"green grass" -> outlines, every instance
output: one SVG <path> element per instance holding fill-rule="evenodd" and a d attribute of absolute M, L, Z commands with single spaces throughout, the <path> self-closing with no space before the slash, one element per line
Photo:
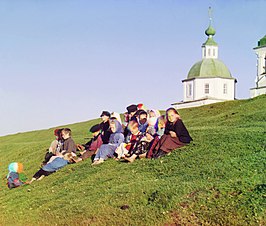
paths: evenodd
<path fill-rule="evenodd" d="M 116 162 L 110 159 L 101 165 L 92 168 L 90 160 L 68 166 L 41 181 L 15 189 L 9 190 L 2 179 L 0 191 L 0 225 L 266 225 L 266 183 L 265 178 L 266 150 L 266 96 L 264 95 L 253 99 L 225 102 L 196 108 L 180 110 L 181 115 L 194 140 L 192 144 L 174 152 L 170 155 L 158 160 L 140 160 L 130 164 Z M 38 169 L 46 150 L 53 138 L 52 129 L 0 137 L 0 160 L 1 178 L 7 174 L 7 167 L 10 162 L 15 161 L 23 162 L 27 177 L 31 177 Z M 87 131 L 89 127 L 99 121 L 99 119 L 86 122 L 69 125 L 73 132 L 74 141 L 84 143 L 84 137 L 88 137 Z M 126 204 L 127 209 L 121 209 Z"/>

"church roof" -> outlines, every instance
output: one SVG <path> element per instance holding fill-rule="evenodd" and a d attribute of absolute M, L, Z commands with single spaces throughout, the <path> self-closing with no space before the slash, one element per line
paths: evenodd
<path fill-rule="evenodd" d="M 188 74 L 187 79 L 198 78 L 212 78 L 216 77 L 223 78 L 228 78 L 232 79 L 233 78 L 229 70 L 223 62 L 217 59 L 216 59 L 210 58 L 212 59 L 203 59 L 192 66 Z"/>
<path fill-rule="evenodd" d="M 258 41 L 258 47 L 266 46 L 266 35 Z"/>
<path fill-rule="evenodd" d="M 214 40 L 212 37 L 213 36 L 209 36 L 206 42 L 202 44 L 204 45 L 201 46 L 207 46 L 205 45 L 212 46 L 218 46 L 218 45 Z"/>

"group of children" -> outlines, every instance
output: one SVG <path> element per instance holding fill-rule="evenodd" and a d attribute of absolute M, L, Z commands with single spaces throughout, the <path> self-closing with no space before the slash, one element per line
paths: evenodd
<path fill-rule="evenodd" d="M 146 110 L 142 104 L 137 105 L 133 104 L 126 108 L 127 112 L 125 113 L 123 123 L 118 113 L 111 114 L 107 111 L 103 111 L 101 115 L 102 122 L 91 127 L 89 131 L 92 133 L 93 137 L 90 141 L 84 144 L 76 144 L 71 137 L 71 131 L 69 128 L 57 129 L 54 132 L 56 139 L 52 142 L 48 151 L 45 156 L 41 168 L 35 173 L 30 181 L 25 182 L 19 181 L 19 172 L 15 172 L 19 182 L 15 184 L 10 180 L 10 176 L 15 174 L 9 171 L 8 180 L 9 178 L 9 188 L 17 187 L 24 183 L 30 184 L 36 180 L 40 180 L 44 177 L 50 175 L 68 164 L 79 162 L 88 158 L 92 158 L 92 166 L 99 165 L 109 158 L 112 158 L 118 161 L 132 162 L 139 158 L 159 158 L 164 156 L 176 149 L 190 143 L 192 139 L 175 108 L 168 108 L 165 115 L 160 115 L 159 110 Z"/>

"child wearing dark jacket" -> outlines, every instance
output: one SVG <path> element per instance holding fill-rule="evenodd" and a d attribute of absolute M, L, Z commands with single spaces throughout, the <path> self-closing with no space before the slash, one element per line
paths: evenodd
<path fill-rule="evenodd" d="M 67 128 L 64 128 L 61 133 L 62 133 L 62 138 L 63 136 L 64 141 L 62 149 L 62 152 L 71 153 L 71 152 L 76 153 L 77 146 L 76 145 L 74 141 L 71 137 L 72 131 L 71 133 L 71 129 Z"/>
<path fill-rule="evenodd" d="M 96 156 L 95 155 L 100 147 L 103 143 L 101 135 L 101 126 L 100 124 L 96 124 L 90 128 L 90 132 L 92 133 L 93 137 L 90 141 L 83 145 L 77 144 L 78 149 L 82 151 L 80 153 L 81 155 L 81 159 L 84 160 L 90 157 Z"/>
<path fill-rule="evenodd" d="M 164 135 L 161 137 L 155 148 L 155 152 L 153 156 L 153 158 L 159 158 L 167 154 L 176 149 L 184 146 L 188 144 L 192 141 L 192 139 L 189 133 L 179 115 L 175 108 L 170 108 L 166 111 L 167 121 L 165 127 Z"/>

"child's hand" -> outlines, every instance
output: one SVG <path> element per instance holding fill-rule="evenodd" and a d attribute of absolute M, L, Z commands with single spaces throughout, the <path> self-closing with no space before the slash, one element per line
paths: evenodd
<path fill-rule="evenodd" d="M 82 152 L 85 148 L 85 147 L 79 144 L 77 144 L 77 148 L 78 150 L 82 150 Z"/>
<path fill-rule="evenodd" d="M 175 137 L 177 137 L 176 133 L 172 131 L 169 132 L 170 136 L 174 138 Z"/>

